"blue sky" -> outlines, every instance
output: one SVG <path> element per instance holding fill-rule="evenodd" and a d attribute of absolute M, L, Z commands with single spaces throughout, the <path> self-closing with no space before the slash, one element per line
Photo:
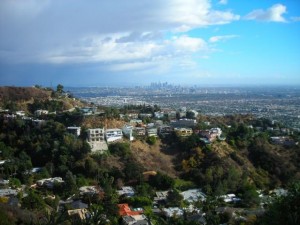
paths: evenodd
<path fill-rule="evenodd" d="M 0 85 L 30 86 L 36 84 L 47 86 L 61 84 L 68 86 L 118 86 L 144 84 L 161 81 L 175 84 L 221 86 L 268 85 L 300 85 L 300 0 L 253 0 L 249 1 L 229 0 L 132 0 L 125 1 L 117 0 L 104 1 L 64 0 L 56 1 L 52 0 L 0 0 Z"/>

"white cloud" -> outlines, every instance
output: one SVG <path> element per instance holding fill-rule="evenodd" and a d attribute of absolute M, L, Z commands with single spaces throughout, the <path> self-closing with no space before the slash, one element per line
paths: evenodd
<path fill-rule="evenodd" d="M 225 41 L 230 39 L 240 37 L 237 35 L 225 35 L 221 36 L 214 36 L 209 39 L 209 42 L 214 43 L 222 41 Z"/>
<path fill-rule="evenodd" d="M 291 20 L 295 22 L 299 22 L 300 20 L 300 16 L 298 17 L 291 17 Z"/>
<path fill-rule="evenodd" d="M 193 58 L 193 54 L 200 55 L 206 54 L 211 50 L 207 44 L 203 39 L 199 38 L 190 37 L 186 35 L 175 36 L 168 40 L 150 40 L 146 39 L 144 40 L 136 34 L 121 33 L 121 34 L 110 35 L 109 37 L 103 36 L 92 36 L 87 39 L 83 39 L 81 43 L 71 44 L 66 49 L 59 49 L 49 52 L 41 57 L 40 58 L 42 63 L 62 64 L 85 63 L 99 63 L 111 71 L 130 71 L 128 70 L 138 71 L 144 69 L 149 69 L 150 67 L 165 68 L 167 67 L 162 64 L 177 66 L 181 66 L 178 61 L 182 62 L 183 58 L 190 65 L 192 65 Z M 137 42 L 132 41 L 136 39 L 141 40 Z M 139 34 L 143 37 L 146 34 Z"/>
<path fill-rule="evenodd" d="M 276 4 L 266 10 L 260 9 L 255 10 L 251 12 L 245 16 L 245 19 L 250 20 L 254 20 L 272 22 L 287 22 L 287 21 L 283 16 L 287 11 L 287 7 L 281 4 Z"/>
<path fill-rule="evenodd" d="M 225 5 L 229 2 L 226 0 L 220 0 L 219 3 L 219 4 L 224 5 Z"/>
<path fill-rule="evenodd" d="M 186 35 L 183 35 L 179 37 L 173 37 L 173 46 L 174 46 L 176 51 L 180 51 L 187 52 L 185 51 L 194 52 L 201 50 L 204 50 L 207 46 L 205 41 L 204 40 L 200 38 L 196 38 L 190 37 Z"/>
<path fill-rule="evenodd" d="M 240 19 L 240 16 L 226 10 L 214 10 L 210 0 L 162 0 L 142 1 L 138 0 L 124 1 L 115 0 L 105 1 L 91 0 L 87 3 L 83 0 L 29 0 L 25 3 L 20 0 L 1 0 L 0 5 L 0 62 L 19 63 L 82 64 L 93 63 L 99 65 L 103 70 L 114 71 L 134 71 L 149 70 L 156 67 L 158 71 L 171 70 L 178 67 L 189 68 L 196 65 L 194 55 L 198 59 L 208 55 L 211 50 L 207 42 L 202 39 L 188 36 L 185 32 L 195 29 L 209 26 L 226 24 Z"/>

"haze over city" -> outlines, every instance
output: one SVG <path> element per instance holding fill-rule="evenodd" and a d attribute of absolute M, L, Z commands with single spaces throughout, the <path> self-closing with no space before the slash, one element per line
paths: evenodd
<path fill-rule="evenodd" d="M 1 0 L 0 8 L 0 85 L 30 86 L 36 84 L 47 86 L 62 83 L 66 86 L 97 86 L 108 85 L 113 86 L 150 84 L 150 82 L 167 81 L 174 84 L 222 86 L 235 85 L 300 85 L 300 68 L 299 64 L 300 52 L 299 34 L 300 30 L 300 1 L 288 0 L 275 1 L 271 0 L 236 1 L 230 0 L 164 0 L 140 1 L 136 0 L 126 1 L 71 1 L 63 0 L 57 1 L 43 0 L 15 1 Z"/>

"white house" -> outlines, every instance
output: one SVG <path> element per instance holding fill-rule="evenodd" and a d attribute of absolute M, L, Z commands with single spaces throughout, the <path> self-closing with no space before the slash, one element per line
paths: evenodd
<path fill-rule="evenodd" d="M 100 152 L 108 150 L 108 147 L 106 142 L 105 141 L 105 133 L 104 128 L 97 128 L 93 129 L 88 129 L 88 142 L 91 147 L 91 151 L 93 152 L 100 151 Z"/>
<path fill-rule="evenodd" d="M 122 129 L 122 131 L 124 135 L 125 136 L 131 141 L 135 140 L 134 139 L 133 134 L 133 126 L 129 125 L 124 125 Z"/>
<path fill-rule="evenodd" d="M 123 136 L 123 133 L 121 129 L 117 129 L 117 128 L 115 129 L 107 129 L 106 132 L 105 137 L 106 135 L 106 140 L 108 143 L 110 142 L 119 141 L 117 140 L 122 140 Z"/>
<path fill-rule="evenodd" d="M 49 112 L 48 110 L 44 110 L 41 109 L 37 110 L 34 112 L 35 116 L 47 115 Z"/>
<path fill-rule="evenodd" d="M 192 189 L 182 192 L 181 193 L 182 197 L 183 195 L 184 200 L 188 201 L 190 203 L 195 202 L 199 200 L 204 201 L 206 198 L 205 194 L 199 189 Z"/>
<path fill-rule="evenodd" d="M 80 136 L 81 132 L 81 127 L 67 127 L 68 132 L 77 136 Z"/>

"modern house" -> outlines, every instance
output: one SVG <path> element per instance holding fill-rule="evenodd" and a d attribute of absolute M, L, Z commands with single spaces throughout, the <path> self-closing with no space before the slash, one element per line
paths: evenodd
<path fill-rule="evenodd" d="M 157 128 L 155 127 L 148 127 L 146 130 L 147 136 L 149 137 L 153 136 L 157 137 Z"/>
<path fill-rule="evenodd" d="M 104 128 L 97 128 L 93 129 L 88 129 L 88 142 L 103 142 L 105 141 L 104 138 L 105 131 L 104 133 Z"/>
<path fill-rule="evenodd" d="M 34 112 L 35 116 L 47 115 L 49 112 L 48 110 L 44 110 L 41 109 L 37 110 Z"/>
<path fill-rule="evenodd" d="M 121 196 L 123 195 L 127 197 L 131 197 L 135 195 L 135 193 L 134 189 L 130 186 L 125 186 L 123 187 L 119 190 L 117 190 L 118 195 Z"/>
<path fill-rule="evenodd" d="M 88 142 L 91 148 L 91 151 L 94 152 L 98 151 L 102 152 L 107 150 L 108 148 L 107 144 L 105 141 L 105 135 L 104 128 L 97 128 L 93 129 L 88 129 Z"/>
<path fill-rule="evenodd" d="M 170 125 L 175 128 L 186 127 L 187 127 L 191 128 L 196 126 L 197 122 L 195 119 L 189 119 L 183 118 L 185 119 L 174 120 L 170 122 Z"/>
<path fill-rule="evenodd" d="M 123 221 L 123 224 L 126 225 L 149 225 L 149 223 L 145 215 L 143 214 L 139 215 L 125 216 L 122 217 Z"/>
<path fill-rule="evenodd" d="M 183 195 L 184 200 L 190 203 L 195 202 L 199 201 L 197 200 L 205 201 L 206 197 L 204 193 L 199 189 L 192 189 L 182 192 L 181 193 L 182 197 Z"/>
<path fill-rule="evenodd" d="M 160 126 L 159 129 L 159 135 L 164 137 L 165 136 L 169 135 L 173 132 L 173 128 L 171 126 L 163 125 L 164 126 Z"/>
<path fill-rule="evenodd" d="M 125 136 L 131 141 L 135 140 L 134 139 L 133 135 L 133 131 L 134 127 L 131 125 L 124 125 L 122 129 L 122 131 L 124 135 Z"/>
<path fill-rule="evenodd" d="M 137 137 L 144 137 L 146 135 L 146 131 L 145 127 L 134 127 L 133 131 L 133 135 Z"/>
<path fill-rule="evenodd" d="M 193 132 L 191 128 L 174 128 L 174 130 L 177 136 L 182 137 L 187 137 L 193 134 Z"/>
<path fill-rule="evenodd" d="M 209 130 L 203 130 L 199 131 L 199 135 L 205 138 L 209 141 L 211 142 L 212 141 L 216 140 L 218 138 L 220 139 L 222 132 L 223 131 L 219 128 L 212 128 Z"/>
<path fill-rule="evenodd" d="M 123 136 L 123 133 L 121 129 L 117 129 L 118 128 L 114 129 L 107 129 L 105 133 L 106 140 L 108 143 L 113 142 L 120 140 L 122 140 Z"/>
<path fill-rule="evenodd" d="M 154 112 L 154 117 L 158 119 L 160 119 L 164 117 L 165 113 L 163 112 Z"/>
<path fill-rule="evenodd" d="M 122 216 L 132 216 L 139 215 L 143 213 L 143 210 L 142 209 L 136 210 L 132 210 L 129 206 L 129 205 L 125 203 L 123 204 L 118 204 L 119 211 L 119 215 Z"/>
<path fill-rule="evenodd" d="M 81 131 L 81 127 L 67 127 L 67 131 L 72 134 L 78 137 L 79 135 L 80 137 Z"/>

